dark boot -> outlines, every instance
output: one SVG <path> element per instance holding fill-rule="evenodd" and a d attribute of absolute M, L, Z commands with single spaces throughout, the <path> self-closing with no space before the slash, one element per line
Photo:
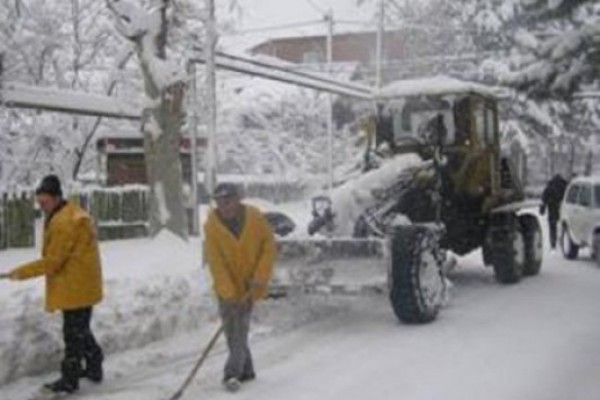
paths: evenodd
<path fill-rule="evenodd" d="M 53 393 L 60 394 L 70 394 L 76 392 L 79 388 L 79 378 L 81 371 L 79 360 L 69 359 L 62 362 L 62 374 L 61 378 L 54 382 L 44 385 L 45 389 L 46 389 Z"/>
<path fill-rule="evenodd" d="M 103 361 L 104 357 L 101 351 L 94 354 L 90 354 L 85 356 L 85 368 L 82 372 L 81 377 L 86 378 L 95 383 L 101 383 L 104 377 L 103 370 Z"/>
<path fill-rule="evenodd" d="M 247 382 L 252 381 L 256 379 L 256 376 L 254 372 L 246 372 L 241 376 L 240 381 L 243 382 Z"/>

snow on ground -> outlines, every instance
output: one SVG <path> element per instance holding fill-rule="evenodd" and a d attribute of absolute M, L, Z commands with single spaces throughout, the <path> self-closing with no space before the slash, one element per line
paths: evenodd
<path fill-rule="evenodd" d="M 600 270 L 587 258 L 568 263 L 558 252 L 547 252 L 542 274 L 511 287 L 495 284 L 492 271 L 483 268 L 479 252 L 459 260 L 459 267 L 452 275 L 454 286 L 451 301 L 434 323 L 421 326 L 402 325 L 396 321 L 384 296 L 349 297 L 301 296 L 260 304 L 254 319 L 252 342 L 260 379 L 243 388 L 237 399 L 388 399 L 429 400 L 436 399 L 543 400 L 564 399 L 597 400 L 600 387 L 596 376 L 600 366 L 600 312 Z M 184 302 L 175 302 L 178 308 L 185 304 L 183 312 L 171 314 L 179 319 L 197 319 L 202 322 L 169 338 L 110 355 L 107 360 L 107 382 L 101 386 L 86 386 L 78 399 L 125 400 L 159 400 L 167 398 L 184 378 L 218 323 L 216 316 L 208 299 L 191 296 Z M 220 387 L 221 370 L 225 355 L 222 340 L 184 398 L 231 399 Z M 22 400 L 42 382 L 55 376 L 43 375 L 18 380 L 0 388 L 0 400 Z M 105 245 L 106 261 L 127 248 L 145 247 L 141 242 Z M 112 332 L 147 319 L 144 315 L 130 314 L 130 320 L 113 321 Z M 45 352 L 33 340 L 36 336 L 31 333 L 20 339 L 28 352 Z M 4 302 L 12 297 L 3 293 L 11 287 L 3 283 L 0 316 L 4 322 L 9 309 Z M 111 314 L 106 303 L 95 322 L 106 325 Z M 138 256 L 152 261 L 157 255 L 145 254 Z M 206 289 L 196 278 L 198 293 Z M 19 258 L 19 252 L 9 252 L 9 258 Z M 197 277 L 202 273 L 193 267 L 189 270 Z M 143 271 L 133 269 L 133 275 L 139 278 Z M 3 253 L 0 266 L 6 266 Z M 29 326 L 32 332 L 40 326 Z M 152 245 L 144 248 L 150 253 Z"/>
<path fill-rule="evenodd" d="M 201 250 L 199 241 L 193 240 L 186 244 L 170 234 L 164 234 L 153 240 L 138 240 L 104 243 L 101 249 L 105 282 L 105 301 L 95 309 L 95 329 L 106 350 L 111 353 L 145 345 L 150 342 L 168 337 L 178 332 L 196 329 L 202 325 L 213 311 L 208 289 L 208 280 L 201 267 Z M 55 366 L 60 357 L 62 342 L 60 334 L 60 319 L 57 315 L 49 318 L 43 311 L 43 279 L 22 283 L 0 282 L 0 383 L 26 374 L 39 373 Z M 36 259 L 40 250 L 0 252 L 0 271 L 6 272 L 18 264 Z"/>

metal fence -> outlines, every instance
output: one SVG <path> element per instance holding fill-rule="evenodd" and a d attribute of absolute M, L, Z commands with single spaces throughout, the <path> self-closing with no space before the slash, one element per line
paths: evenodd
<path fill-rule="evenodd" d="M 26 191 L 15 193 L 0 193 L 0 249 L 33 247 L 35 243 L 35 219 L 34 198 L 33 193 Z"/>
<path fill-rule="evenodd" d="M 144 185 L 130 185 L 113 188 L 89 188 L 80 190 L 69 196 L 69 200 L 78 204 L 90 214 L 94 220 L 97 227 L 99 239 L 103 241 L 145 237 L 149 235 L 149 188 Z M 22 191 L 17 193 L 0 193 L 0 249 L 33 247 L 35 243 L 35 232 L 36 220 L 35 197 L 33 191 Z M 252 182 L 242 184 L 247 197 L 265 198 L 276 202 L 299 198 L 305 189 L 300 185 L 286 184 L 267 182 Z M 192 211 L 188 209 L 188 219 L 192 218 Z"/>
<path fill-rule="evenodd" d="M 112 240 L 144 237 L 148 235 L 148 188 L 141 186 L 136 186 L 126 187 L 93 189 L 71 196 L 71 200 L 77 202 L 83 208 L 88 211 L 96 223 L 100 240 Z"/>

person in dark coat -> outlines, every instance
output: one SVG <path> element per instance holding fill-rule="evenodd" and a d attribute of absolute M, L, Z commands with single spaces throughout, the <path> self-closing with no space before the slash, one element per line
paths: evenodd
<path fill-rule="evenodd" d="M 548 183 L 545 188 L 542 195 L 542 204 L 539 212 L 543 215 L 548 211 L 548 222 L 550 234 L 550 244 L 552 249 L 556 249 L 557 235 L 557 225 L 560 218 L 560 208 L 568 183 L 560 174 L 556 174 Z"/>

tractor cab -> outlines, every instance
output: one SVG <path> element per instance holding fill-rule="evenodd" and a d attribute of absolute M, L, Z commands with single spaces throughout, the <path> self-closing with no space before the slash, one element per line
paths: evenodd
<path fill-rule="evenodd" d="M 485 86 L 445 77 L 437 77 L 410 81 L 399 81 L 383 88 L 378 95 L 378 109 L 375 126 L 375 148 L 386 148 L 391 155 L 409 153 L 416 153 L 426 160 L 432 158 L 435 148 L 439 148 L 445 159 L 444 173 L 449 179 L 455 193 L 473 198 L 482 198 L 489 199 L 487 207 L 495 205 L 493 199 L 505 191 L 520 191 L 511 180 L 506 178 L 511 176 L 509 160 L 502 159 L 500 148 L 497 96 L 491 89 Z"/>

